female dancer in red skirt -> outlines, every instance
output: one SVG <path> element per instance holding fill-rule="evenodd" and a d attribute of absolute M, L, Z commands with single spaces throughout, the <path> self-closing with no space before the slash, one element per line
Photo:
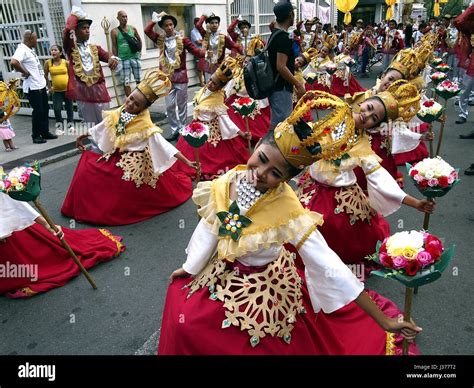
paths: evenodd
<path fill-rule="evenodd" d="M 249 96 L 244 84 L 243 73 L 243 66 L 237 65 L 233 73 L 233 77 L 224 88 L 226 98 L 225 103 L 227 107 L 227 114 L 234 124 L 243 132 L 247 131 L 246 119 L 241 116 L 231 105 L 240 98 L 248 98 Z M 254 146 L 267 132 L 270 124 L 270 116 L 271 112 L 268 99 L 256 100 L 256 108 L 252 114 L 248 118 L 250 132 L 252 137 L 251 141 Z M 248 57 L 255 56 L 255 50 L 264 48 L 265 44 L 258 36 L 251 38 L 246 51 Z"/>
<path fill-rule="evenodd" d="M 377 243 L 390 235 L 389 225 L 383 217 L 393 213 L 403 204 L 413 207 L 422 212 L 431 212 L 434 206 L 426 200 L 419 200 L 408 195 L 400 189 L 396 182 L 380 164 L 381 160 L 373 151 L 364 130 L 376 126 L 385 121 L 396 119 L 400 116 L 408 120 L 417 111 L 420 98 L 416 87 L 405 81 L 400 80 L 392 84 L 388 90 L 373 97 L 352 108 L 357 112 L 356 128 L 360 130 L 352 148 L 340 160 L 332 161 L 322 160 L 310 166 L 309 170 L 298 180 L 298 195 L 304 206 L 323 215 L 325 224 L 319 229 L 329 245 L 346 264 L 362 264 L 366 256 L 374 253 Z M 361 167 L 368 182 L 366 195 L 357 183 L 356 176 L 353 171 L 357 167 Z"/>
<path fill-rule="evenodd" d="M 139 222 L 175 208 L 189 199 L 192 193 L 192 181 L 184 174 L 176 170 L 175 163 L 177 159 L 193 169 L 197 168 L 196 164 L 185 157 L 161 136 L 162 130 L 152 122 L 148 108 L 160 95 L 164 95 L 169 91 L 171 83 L 166 75 L 160 71 L 152 71 L 137 87 L 127 99 L 124 105 L 112 111 L 104 112 L 104 120 L 89 130 L 89 134 L 79 136 L 77 142 L 78 148 L 84 151 L 79 162 L 61 210 L 64 215 L 82 222 L 103 225 L 123 225 Z M 103 154 L 92 151 L 85 151 L 81 141 L 90 135 Z"/>
<path fill-rule="evenodd" d="M 193 196 L 201 218 L 187 248 L 187 261 L 171 275 L 162 322 L 158 354 L 394 354 L 402 335 L 411 342 L 421 329 L 415 325 L 386 315 L 400 313 L 391 302 L 383 298 L 375 299 L 363 291 L 363 286 L 328 246 L 318 230 L 322 222 L 322 216 L 303 207 L 286 181 L 322 156 L 337 157 L 342 146 L 350 147 L 349 139 L 354 135 L 354 117 L 349 107 L 340 100 L 320 91 L 297 107 L 290 117 L 265 136 L 254 151 L 246 166 L 238 166 L 216 180 L 198 184 Z M 335 114 L 310 127 L 301 122 L 309 102 L 313 106 L 329 106 Z M 293 255 L 283 248 L 286 241 L 294 243 L 305 263 L 305 271 L 295 267 Z M 347 320 L 344 316 L 349 310 L 355 319 Z"/>
<path fill-rule="evenodd" d="M 208 180 L 223 174 L 237 165 L 246 162 L 249 156 L 247 139 L 252 137 L 233 122 L 228 115 L 228 108 L 224 103 L 224 92 L 223 88 L 229 80 L 233 79 L 233 72 L 237 65 L 236 59 L 228 56 L 212 76 L 207 85 L 198 92 L 195 98 L 194 119 L 208 126 L 210 134 L 207 141 L 199 150 L 201 175 L 204 180 Z M 181 137 L 178 142 L 176 148 L 185 156 L 191 160 L 195 158 L 195 149 Z M 178 169 L 191 177 L 195 177 L 196 170 L 179 164 Z"/>
<path fill-rule="evenodd" d="M 32 296 L 66 284 L 72 278 L 80 274 L 79 269 L 70 256 L 44 218 L 29 205 L 23 202 L 15 201 L 5 194 L 0 193 L 0 293 L 11 298 L 23 298 Z M 86 269 L 91 267 L 103 261 L 108 261 L 119 255 L 126 247 L 120 242 L 121 238 L 113 235 L 104 229 L 73 230 L 57 226 Z"/>

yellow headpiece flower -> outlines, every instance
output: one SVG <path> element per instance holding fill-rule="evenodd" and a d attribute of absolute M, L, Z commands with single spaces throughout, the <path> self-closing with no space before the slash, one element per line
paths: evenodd
<path fill-rule="evenodd" d="M 151 104 L 160 97 L 164 96 L 168 94 L 172 87 L 171 82 L 169 78 L 165 73 L 160 70 L 151 70 L 146 73 L 144 80 L 137 85 L 137 89 L 142 93 Z"/>
<path fill-rule="evenodd" d="M 301 169 L 321 159 L 335 160 L 339 158 L 351 148 L 355 134 L 355 125 L 349 105 L 339 98 L 323 91 L 309 91 L 299 100 L 291 115 L 274 129 L 274 138 L 279 149 L 286 160 L 294 167 Z M 301 119 L 311 109 L 330 109 L 331 111 L 327 116 L 314 123 L 307 123 Z"/>

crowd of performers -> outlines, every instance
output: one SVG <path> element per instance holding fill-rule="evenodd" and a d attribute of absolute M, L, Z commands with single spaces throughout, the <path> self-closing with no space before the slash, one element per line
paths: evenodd
<path fill-rule="evenodd" d="M 386 218 L 404 205 L 425 213 L 434 212 L 434 203 L 405 194 L 397 172 L 397 162 L 419 161 L 428 155 L 423 140 L 431 140 L 416 121 L 416 113 L 424 97 L 426 63 L 441 44 L 437 33 L 426 33 L 414 47 L 398 51 L 371 90 L 364 90 L 350 72 L 353 52 L 360 39 L 342 34 L 343 45 L 336 55 L 341 37 L 322 31 L 320 22 L 312 32 L 312 23 L 298 23 L 295 41 L 300 51 L 295 66 L 308 92 L 294 102 L 293 113 L 273 130 L 269 130 L 270 111 L 267 99 L 258 101 L 247 132 L 245 121 L 231 108 L 235 99 L 248 96 L 243 79 L 244 62 L 266 45 L 260 37 L 250 35 L 250 22 L 234 19 L 226 35 L 219 31 L 219 16 L 201 17 L 195 25 L 203 34 L 203 47 L 198 48 L 188 39 L 175 32 L 176 18 L 164 13 L 154 14 L 144 33 L 162 49 L 158 67 L 148 73 L 119 108 L 103 111 L 101 121 L 77 139 L 77 146 L 83 151 L 60 211 L 64 216 L 93 225 L 125 225 L 140 222 L 172 209 L 193 198 L 200 220 L 186 248 L 187 260 L 171 274 L 162 321 L 158 354 L 400 354 L 402 337 L 411 340 L 410 354 L 420 353 L 413 340 L 421 330 L 416 324 L 399 320 L 400 311 L 393 302 L 366 287 L 345 264 L 365 265 L 364 257 L 375 252 L 375 244 L 391 234 Z M 32 207 L 0 194 L 2 210 L 0 228 L 0 259 L 15 263 L 38 263 L 39 275 L 35 282 L 19 278 L 0 281 L 0 292 L 11 298 L 27 297 L 61 286 L 78 273 L 54 232 Z M 163 138 L 161 129 L 151 121 L 149 107 L 159 98 L 165 98 L 172 131 L 180 131 L 186 125 L 187 85 L 185 50 L 198 58 L 207 82 L 194 99 L 193 120 L 209 127 L 209 138 L 199 150 L 201 160 L 195 161 L 195 150 L 181 137 L 175 146 Z M 65 47 L 75 64 L 69 74 L 77 83 L 74 90 L 95 100 L 87 109 L 93 117 L 99 103 L 108 103 L 98 60 L 110 60 L 102 49 L 75 42 Z M 62 230 L 86 268 L 119 255 L 125 248 L 119 237 L 104 229 Z M 70 15 L 66 32 L 84 25 L 85 16 Z M 89 137 L 95 146 L 86 149 L 82 140 Z M 92 74 L 79 66 L 92 63 Z M 193 190 L 193 179 L 202 178 Z M 155 33 L 155 23 L 163 30 Z M 89 55 L 92 62 L 80 60 Z M 295 189 L 287 183 L 293 179 Z"/>

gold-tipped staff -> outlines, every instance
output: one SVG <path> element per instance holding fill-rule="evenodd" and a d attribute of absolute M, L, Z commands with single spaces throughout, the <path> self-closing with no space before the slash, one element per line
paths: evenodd
<path fill-rule="evenodd" d="M 107 49 L 110 54 L 111 51 L 109 38 L 110 32 L 110 23 L 106 17 L 104 16 L 103 20 L 101 21 L 101 25 L 103 29 L 106 36 Z M 118 95 L 118 91 L 114 72 L 111 70 L 112 79 L 115 96 L 118 107 L 119 106 L 121 105 Z"/>

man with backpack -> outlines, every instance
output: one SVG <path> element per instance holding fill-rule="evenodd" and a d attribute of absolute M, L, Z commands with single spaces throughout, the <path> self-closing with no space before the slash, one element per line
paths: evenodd
<path fill-rule="evenodd" d="M 141 72 L 141 63 L 140 58 L 142 43 L 140 36 L 136 28 L 127 24 L 128 20 L 128 17 L 125 11 L 122 10 L 117 13 L 117 19 L 119 22 L 119 26 L 112 30 L 111 34 L 113 55 L 118 57 L 122 62 L 122 67 L 120 80 L 123 85 L 126 96 L 130 96 L 131 90 L 130 84 L 131 82 L 131 73 L 133 73 L 134 79 L 137 84 L 141 82 L 142 75 Z"/>
<path fill-rule="evenodd" d="M 270 65 L 275 77 L 274 87 L 268 98 L 271 108 L 271 116 L 270 129 L 274 129 L 278 124 L 290 116 L 293 108 L 293 88 L 295 88 L 298 99 L 306 92 L 303 83 L 297 80 L 294 75 L 295 69 L 295 57 L 293 49 L 293 42 L 289 37 L 288 30 L 294 23 L 295 16 L 292 4 L 287 0 L 280 0 L 274 7 L 273 11 L 276 17 L 276 22 L 275 27 L 269 39 L 267 48 Z"/>

